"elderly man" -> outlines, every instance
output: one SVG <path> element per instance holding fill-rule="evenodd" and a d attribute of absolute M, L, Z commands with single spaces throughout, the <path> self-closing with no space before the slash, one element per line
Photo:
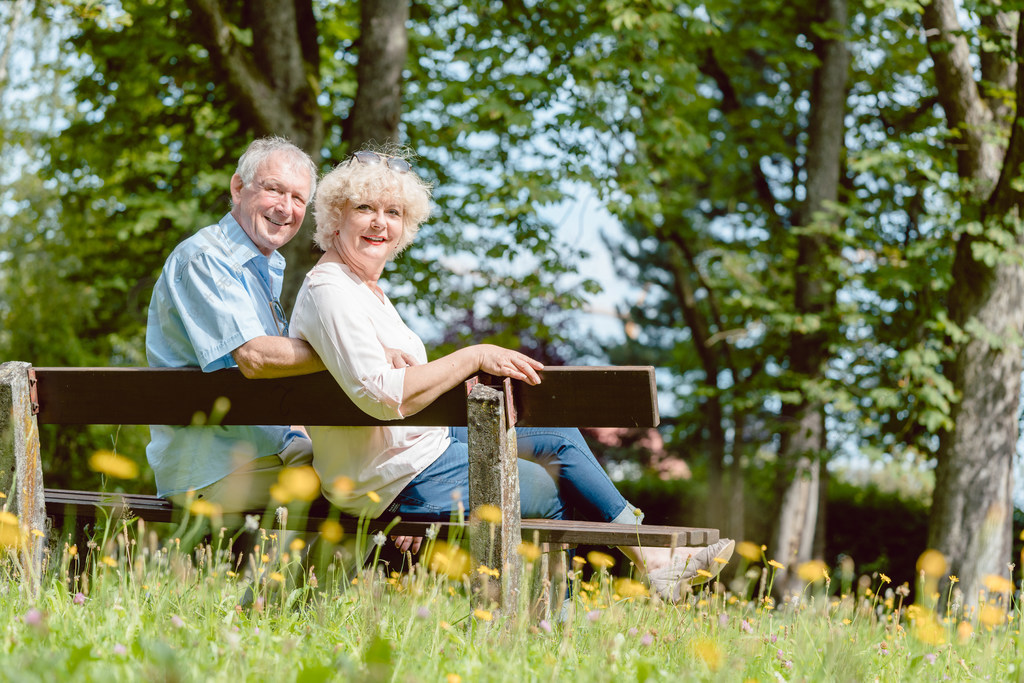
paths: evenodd
<path fill-rule="evenodd" d="M 237 366 L 248 379 L 308 374 L 325 368 L 307 343 L 287 336 L 287 319 L 279 302 L 286 259 L 277 251 L 297 234 L 316 188 L 317 170 L 309 155 L 282 138 L 266 138 L 253 141 L 240 159 L 230 182 L 232 209 L 216 224 L 203 228 L 177 246 L 171 253 L 156 284 L 149 309 L 146 343 L 148 363 L 155 367 L 199 366 L 205 372 Z M 181 504 L 191 495 L 217 504 L 226 513 L 265 508 L 270 501 L 269 490 L 283 468 L 308 464 L 312 454 L 310 442 L 302 427 L 274 426 L 169 427 L 152 425 L 147 457 L 154 470 L 159 494 Z"/>

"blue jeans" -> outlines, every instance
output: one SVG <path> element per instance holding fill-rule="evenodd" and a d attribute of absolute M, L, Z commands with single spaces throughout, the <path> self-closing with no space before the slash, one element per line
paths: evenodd
<path fill-rule="evenodd" d="M 562 519 L 580 517 L 594 521 L 611 522 L 626 509 L 627 503 L 593 455 L 579 431 L 573 429 L 516 428 L 522 518 Z M 401 514 L 402 518 L 447 521 L 461 500 L 468 507 L 468 429 L 450 428 L 451 444 L 438 459 L 415 477 L 396 498 L 389 508 L 389 512 Z"/>

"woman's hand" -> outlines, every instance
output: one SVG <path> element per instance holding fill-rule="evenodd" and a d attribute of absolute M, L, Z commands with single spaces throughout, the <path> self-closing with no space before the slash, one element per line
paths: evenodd
<path fill-rule="evenodd" d="M 507 377 L 523 381 L 535 386 L 541 382 L 538 371 L 543 369 L 543 364 L 519 352 L 489 344 L 483 344 L 463 348 L 423 365 L 414 365 L 406 368 L 403 387 L 403 399 L 400 407 L 403 417 L 415 414 L 434 401 L 437 397 L 461 383 L 467 378 L 481 371 L 497 376 Z"/>
<path fill-rule="evenodd" d="M 543 369 L 543 364 L 517 351 L 489 344 L 482 344 L 475 347 L 481 352 L 480 369 L 492 375 L 507 377 L 524 381 L 531 385 L 538 385 L 541 381 L 537 371 Z"/>

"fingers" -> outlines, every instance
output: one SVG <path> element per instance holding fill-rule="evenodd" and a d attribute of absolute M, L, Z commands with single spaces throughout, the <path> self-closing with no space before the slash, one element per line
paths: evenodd
<path fill-rule="evenodd" d="M 418 552 L 421 546 L 422 541 L 422 537 L 402 536 L 391 537 L 396 546 L 402 553 L 409 552 L 414 554 Z"/>
<path fill-rule="evenodd" d="M 393 368 L 399 369 L 419 364 L 414 356 L 402 350 L 386 347 L 384 349 L 386 358 Z"/>
<path fill-rule="evenodd" d="M 538 361 L 516 351 L 495 346 L 491 348 L 492 355 L 482 369 L 487 372 L 500 376 L 504 376 L 524 381 L 531 385 L 538 385 L 541 381 L 538 371 L 543 369 L 544 365 Z"/>

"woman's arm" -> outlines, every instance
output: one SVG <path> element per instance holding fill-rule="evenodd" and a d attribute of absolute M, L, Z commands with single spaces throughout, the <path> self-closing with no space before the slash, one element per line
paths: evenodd
<path fill-rule="evenodd" d="M 531 385 L 539 384 L 541 380 L 536 371 L 543 369 L 543 364 L 519 352 L 490 344 L 482 344 L 464 348 L 425 364 L 407 367 L 405 371 L 401 409 L 403 415 L 407 416 L 417 413 L 435 400 L 441 395 L 461 383 L 468 377 L 480 371 L 524 381 Z"/>

